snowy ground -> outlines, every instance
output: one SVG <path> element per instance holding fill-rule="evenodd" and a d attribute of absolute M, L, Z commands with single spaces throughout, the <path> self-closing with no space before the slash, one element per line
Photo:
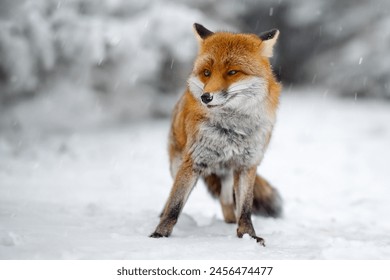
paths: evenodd
<path fill-rule="evenodd" d="M 275 131 L 270 148 L 260 169 L 262 174 L 278 187 L 284 199 L 285 213 L 282 219 L 254 217 L 254 225 L 259 235 L 265 238 L 267 247 L 260 247 L 253 240 L 235 238 L 235 225 L 224 224 L 218 203 L 211 198 L 200 182 L 191 195 L 175 228 L 171 238 L 153 239 L 147 238 L 158 222 L 158 214 L 162 208 L 171 186 L 166 149 L 169 121 L 154 121 L 117 127 L 91 129 L 75 133 L 34 132 L 14 134 L 4 133 L 0 136 L 0 259 L 390 259 L 390 168 L 390 104 L 359 100 L 333 100 L 325 96 L 311 97 L 292 94 L 283 98 Z"/>

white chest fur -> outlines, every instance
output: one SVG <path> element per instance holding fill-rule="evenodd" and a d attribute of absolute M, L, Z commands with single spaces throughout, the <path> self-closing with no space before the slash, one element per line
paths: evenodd
<path fill-rule="evenodd" d="M 213 92 L 213 100 L 206 105 L 213 105 L 213 107 L 208 107 L 208 117 L 206 121 L 201 124 L 196 138 L 191 140 L 189 148 L 187 147 L 197 169 L 205 174 L 222 172 L 229 169 L 239 167 L 248 167 L 259 164 L 263 157 L 268 139 L 273 127 L 275 121 L 274 116 L 269 114 L 267 108 L 268 83 L 262 77 L 251 77 L 232 84 L 227 90 L 221 91 Z M 190 90 L 196 99 L 205 106 L 201 101 L 201 96 L 203 93 L 204 86 L 196 76 L 191 76 L 188 82 Z"/>
<path fill-rule="evenodd" d="M 206 174 L 219 172 L 227 169 L 243 167 L 249 167 L 259 164 L 263 157 L 268 136 L 272 129 L 274 121 L 267 114 L 262 102 L 256 102 L 247 107 L 244 111 L 229 107 L 210 112 L 210 118 L 200 126 L 199 132 L 190 149 L 191 156 L 197 169 Z"/>

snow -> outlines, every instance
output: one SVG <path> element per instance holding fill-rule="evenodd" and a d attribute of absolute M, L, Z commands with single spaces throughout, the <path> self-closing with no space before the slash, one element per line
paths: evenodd
<path fill-rule="evenodd" d="M 158 223 L 158 217 L 171 186 L 166 148 L 169 120 L 141 121 L 113 126 L 104 125 L 72 130 L 57 130 L 40 129 L 31 121 L 29 131 L 21 124 L 22 129 L 12 131 L 4 129 L 0 139 L 0 259 L 386 259 L 390 258 L 390 221 L 387 216 L 390 211 L 390 175 L 388 168 L 390 133 L 390 104 L 350 98 L 339 101 L 319 94 L 305 95 L 293 92 L 283 97 L 277 123 L 268 153 L 259 171 L 279 189 L 284 199 L 284 217 L 279 219 L 252 217 L 257 234 L 266 239 L 266 247 L 262 247 L 250 238 L 239 239 L 235 236 L 236 226 L 223 223 L 221 210 L 217 202 L 211 198 L 201 183 L 193 191 L 170 238 L 152 239 L 148 237 Z"/>

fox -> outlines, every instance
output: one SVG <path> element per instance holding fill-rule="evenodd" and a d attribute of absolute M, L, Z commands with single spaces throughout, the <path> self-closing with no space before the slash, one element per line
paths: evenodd
<path fill-rule="evenodd" d="M 154 238 L 169 237 L 190 194 L 199 179 L 202 178 L 212 196 L 219 199 L 225 223 L 237 223 L 237 235 L 240 239 L 246 234 L 265 247 L 265 240 L 257 235 L 252 223 L 251 214 L 278 217 L 282 215 L 282 200 L 278 191 L 265 179 L 257 174 L 257 169 L 263 158 L 270 141 L 276 117 L 281 87 L 274 74 L 269 60 L 280 32 L 276 28 L 257 35 L 253 34 L 226 32 L 212 32 L 202 25 L 194 22 L 193 27 L 198 42 L 199 50 L 194 62 L 193 69 L 188 79 L 186 90 L 174 107 L 171 122 L 168 145 L 170 166 L 170 172 L 174 182 L 157 226 L 150 237 Z"/>

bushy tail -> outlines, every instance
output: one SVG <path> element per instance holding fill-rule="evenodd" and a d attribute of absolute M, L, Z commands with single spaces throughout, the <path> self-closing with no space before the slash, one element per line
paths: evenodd
<path fill-rule="evenodd" d="M 272 217 L 280 217 L 282 214 L 282 200 L 280 195 L 278 191 L 266 180 L 259 175 L 257 175 L 255 180 L 254 191 L 254 197 L 252 210 L 252 214 Z"/>
<path fill-rule="evenodd" d="M 252 209 L 252 213 L 256 215 L 260 215 L 268 217 L 280 217 L 282 214 L 282 201 L 281 197 L 279 193 L 269 182 L 259 175 L 257 175 L 255 180 L 254 191 L 254 196 Z M 219 197 L 221 190 L 221 183 L 219 178 L 216 174 L 212 174 L 204 178 L 205 183 L 208 188 L 209 192 L 215 197 Z"/>

